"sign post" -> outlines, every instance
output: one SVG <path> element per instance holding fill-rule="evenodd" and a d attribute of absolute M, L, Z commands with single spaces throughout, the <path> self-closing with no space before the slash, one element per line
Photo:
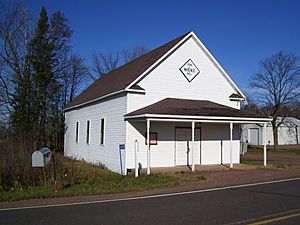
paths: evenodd
<path fill-rule="evenodd" d="M 123 167 L 122 152 L 123 150 L 125 153 L 125 144 L 119 144 L 119 149 L 120 163 L 121 175 L 124 175 Z"/>

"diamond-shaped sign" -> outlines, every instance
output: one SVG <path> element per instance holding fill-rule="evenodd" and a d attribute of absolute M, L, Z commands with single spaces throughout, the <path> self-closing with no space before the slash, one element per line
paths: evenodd
<path fill-rule="evenodd" d="M 190 82 L 200 73 L 199 69 L 198 69 L 191 59 L 189 59 L 180 69 L 180 70 L 187 80 Z"/>

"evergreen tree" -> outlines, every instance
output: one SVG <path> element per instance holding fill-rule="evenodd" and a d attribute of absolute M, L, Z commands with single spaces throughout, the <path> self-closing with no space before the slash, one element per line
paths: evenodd
<path fill-rule="evenodd" d="M 47 146 L 52 149 L 63 150 L 64 125 L 64 117 L 62 109 L 64 108 L 68 101 L 72 99 L 77 92 L 79 87 L 89 72 L 85 66 L 83 60 L 78 56 L 74 57 L 71 53 L 70 39 L 72 35 L 72 31 L 68 24 L 67 18 L 60 12 L 53 13 L 49 21 L 46 10 L 43 6 L 42 8 L 38 22 L 29 42 L 26 46 L 24 60 L 21 67 L 14 68 L 15 72 L 14 80 L 15 88 L 12 101 L 11 102 L 13 110 L 10 118 L 13 125 L 15 136 L 19 138 L 18 142 L 22 142 L 21 147 L 27 146 L 26 151 L 31 152 L 42 146 Z"/>
<path fill-rule="evenodd" d="M 43 145 L 47 145 L 47 130 L 49 119 L 53 114 L 52 110 L 53 106 L 54 99 L 59 87 L 58 83 L 55 78 L 55 75 L 53 71 L 53 66 L 55 63 L 55 55 L 54 51 L 55 47 L 52 43 L 49 37 L 49 26 L 47 13 L 45 8 L 43 6 L 42 8 L 35 33 L 35 34 L 30 44 L 30 51 L 28 59 L 32 67 L 32 77 L 33 91 L 34 97 L 32 107 L 34 119 L 34 130 L 35 139 L 37 142 L 37 148 Z"/>

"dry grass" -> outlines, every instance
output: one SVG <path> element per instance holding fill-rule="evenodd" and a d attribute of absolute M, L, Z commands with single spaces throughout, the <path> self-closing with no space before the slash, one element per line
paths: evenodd
<path fill-rule="evenodd" d="M 53 174 L 51 171 L 51 165 L 48 169 L 47 167 L 46 184 L 42 178 L 41 182 L 33 185 L 17 185 L 12 186 L 8 189 L 3 189 L 0 193 L 0 201 L 7 201 L 38 198 L 46 198 L 68 196 L 77 196 L 125 192 L 143 190 L 177 185 L 186 181 L 183 177 L 176 175 L 156 174 L 144 176 L 136 178 L 132 175 L 124 176 L 112 172 L 100 165 L 93 165 L 80 161 L 71 160 L 60 155 L 57 155 L 56 159 L 57 177 L 59 187 L 57 192 L 54 191 L 53 184 Z"/>

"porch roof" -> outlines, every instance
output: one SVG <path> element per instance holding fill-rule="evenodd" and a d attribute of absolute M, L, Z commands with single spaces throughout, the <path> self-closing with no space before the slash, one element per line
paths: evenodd
<path fill-rule="evenodd" d="M 179 99 L 175 98 L 167 98 L 162 100 L 137 110 L 132 112 L 125 115 L 125 119 L 157 118 L 167 118 L 190 119 L 199 120 L 203 119 L 226 120 L 234 120 L 253 121 L 266 122 L 271 120 L 271 119 L 262 115 L 250 112 L 240 110 L 236 109 L 210 101 L 202 100 Z"/>

